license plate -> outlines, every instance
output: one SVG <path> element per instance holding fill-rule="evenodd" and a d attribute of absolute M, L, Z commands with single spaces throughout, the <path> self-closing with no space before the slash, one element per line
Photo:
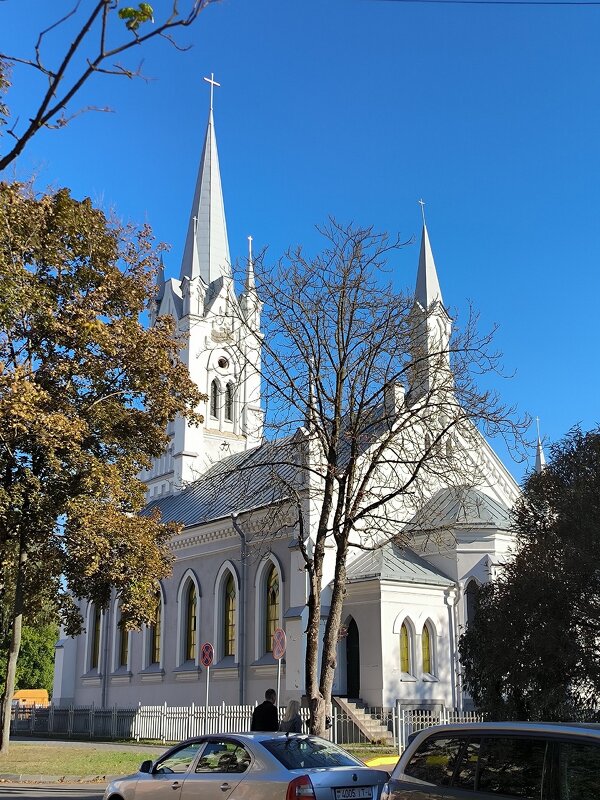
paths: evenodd
<path fill-rule="evenodd" d="M 372 800 L 372 787 L 351 787 L 335 788 L 335 800 L 363 800 L 365 799 Z"/>

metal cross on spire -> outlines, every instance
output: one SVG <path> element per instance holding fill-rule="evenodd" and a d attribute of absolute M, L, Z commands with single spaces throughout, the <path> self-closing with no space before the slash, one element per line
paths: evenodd
<path fill-rule="evenodd" d="M 251 235 L 247 237 L 248 239 L 248 260 L 249 264 L 253 264 L 252 246 L 253 238 Z"/>
<path fill-rule="evenodd" d="M 216 86 L 220 87 L 221 84 L 215 81 L 214 80 L 214 73 L 211 73 L 210 78 L 204 76 L 204 80 L 210 84 L 210 110 L 213 111 L 213 105 L 214 87 Z"/>
<path fill-rule="evenodd" d="M 424 209 L 425 203 L 421 198 L 418 202 L 421 207 L 423 222 L 424 226 L 426 224 L 425 221 L 425 214 Z"/>

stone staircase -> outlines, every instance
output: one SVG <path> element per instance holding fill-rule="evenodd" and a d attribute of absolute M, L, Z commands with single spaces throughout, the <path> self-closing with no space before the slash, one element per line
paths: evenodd
<path fill-rule="evenodd" d="M 374 743 L 381 742 L 381 743 L 393 745 L 393 735 L 386 726 L 382 725 L 375 714 L 370 714 L 365 703 L 359 699 L 349 699 L 342 697 L 332 697 L 333 703 L 337 705 L 341 712 L 346 715 L 359 729 L 368 740 Z"/>

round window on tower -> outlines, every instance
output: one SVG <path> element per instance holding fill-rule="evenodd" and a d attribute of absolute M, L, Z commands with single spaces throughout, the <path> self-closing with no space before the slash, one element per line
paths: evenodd
<path fill-rule="evenodd" d="M 227 369 L 229 365 L 229 363 L 228 359 L 224 357 L 220 357 L 217 362 L 220 369 Z"/>

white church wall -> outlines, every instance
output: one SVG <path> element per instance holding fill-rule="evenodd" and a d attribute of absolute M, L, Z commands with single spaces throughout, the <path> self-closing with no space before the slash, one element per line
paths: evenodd
<path fill-rule="evenodd" d="M 405 707 L 429 707 L 441 704 L 447 707 L 453 707 L 450 629 L 450 617 L 445 599 L 446 588 L 429 585 L 413 586 L 390 583 L 382 583 L 381 620 L 383 663 L 383 681 L 382 706 L 394 706 L 398 700 Z M 432 641 L 433 674 L 423 673 L 421 642 L 423 626 L 428 624 Z M 409 632 L 410 660 L 410 670 L 408 674 L 402 673 L 400 666 L 400 630 L 403 622 L 407 624 Z"/>

